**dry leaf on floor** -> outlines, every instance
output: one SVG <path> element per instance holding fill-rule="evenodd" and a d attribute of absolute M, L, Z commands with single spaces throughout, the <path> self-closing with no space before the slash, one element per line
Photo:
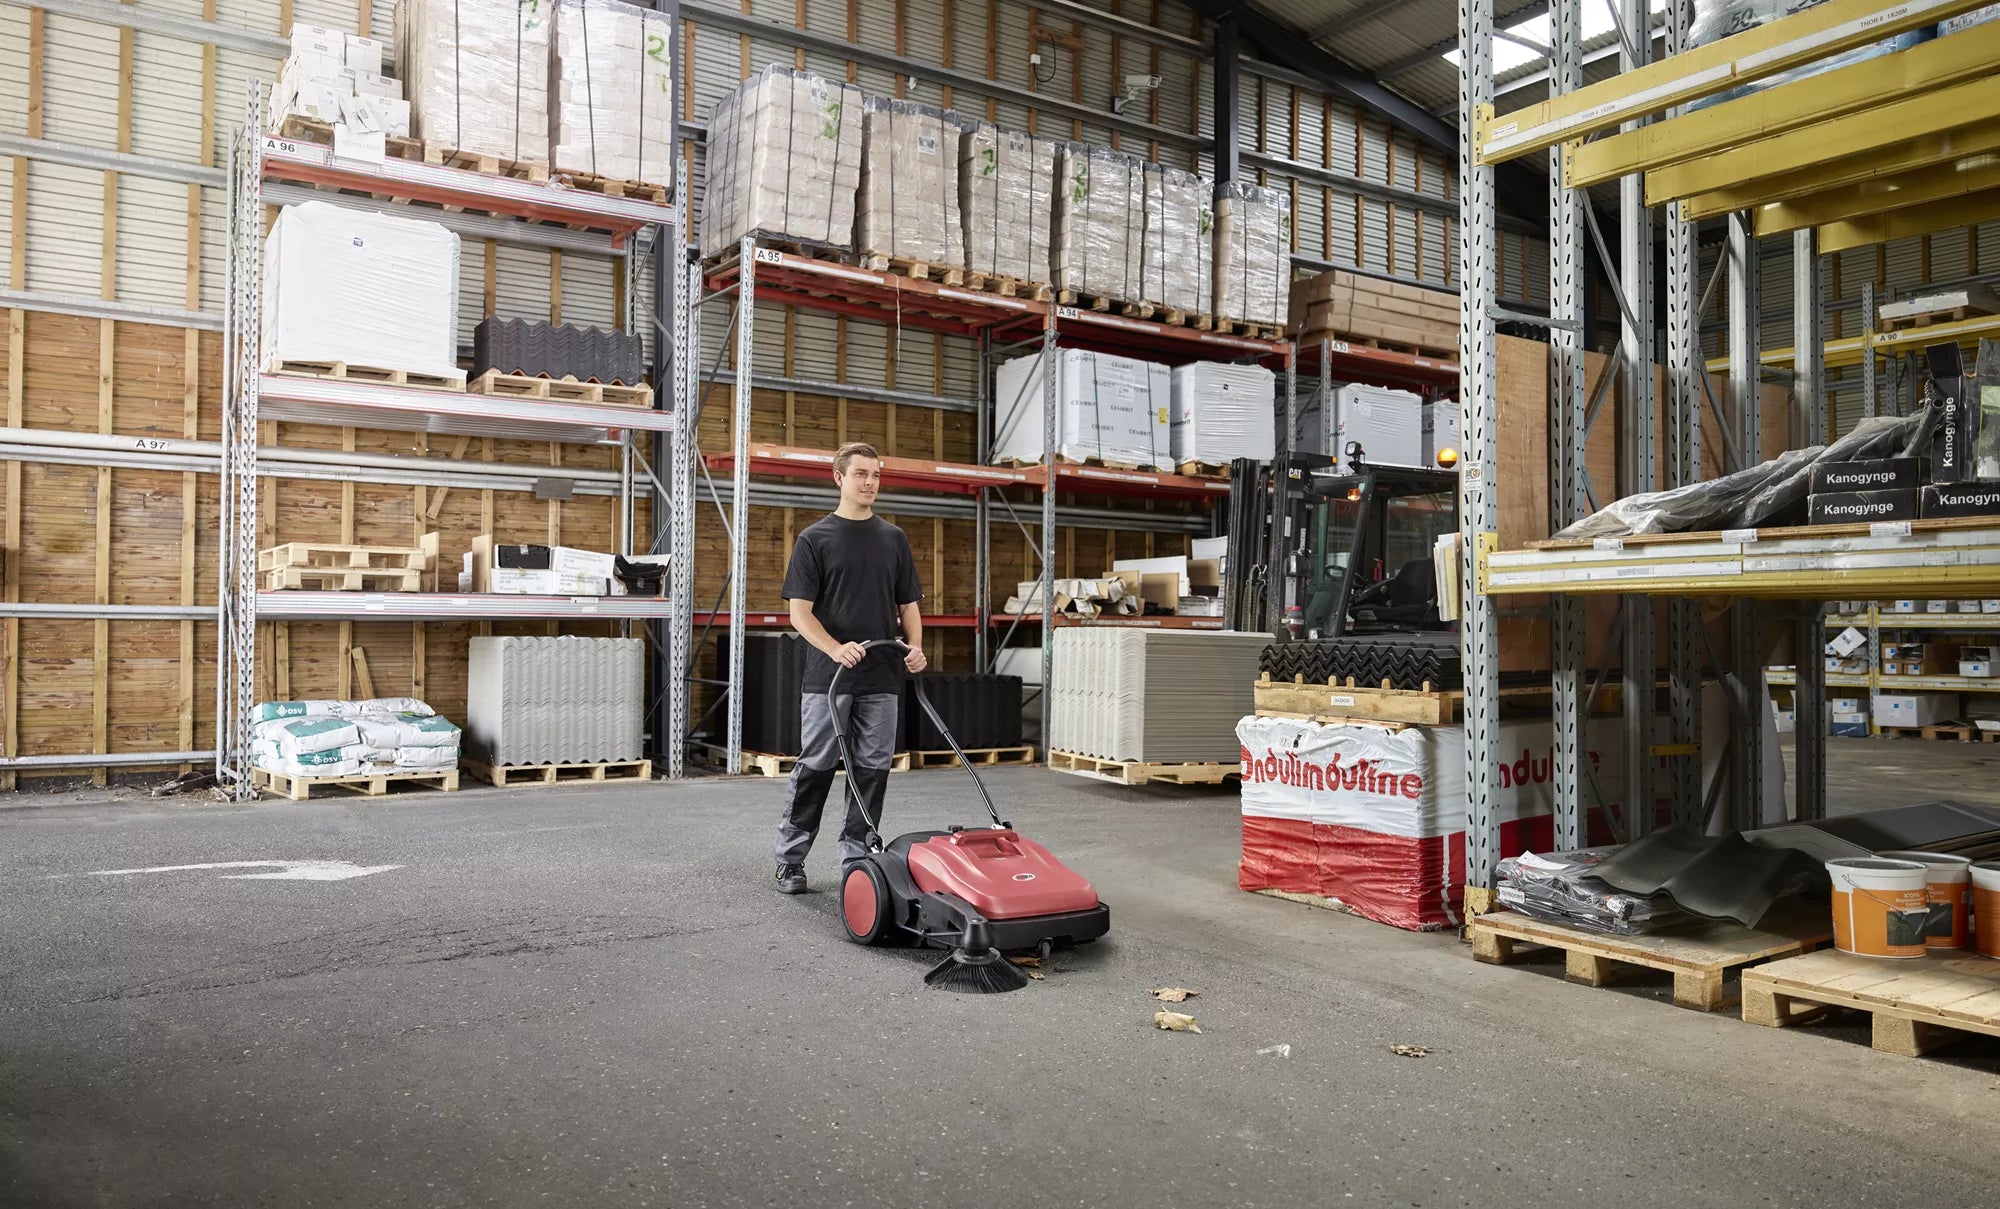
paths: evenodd
<path fill-rule="evenodd" d="M 1177 1012 L 1161 1009 L 1155 1013 L 1154 1022 L 1159 1030 L 1191 1032 L 1198 1034 L 1202 1032 L 1193 1016 Z"/>
<path fill-rule="evenodd" d="M 1415 1058 L 1427 1057 L 1434 1052 L 1430 1047 L 1419 1045 L 1395 1044 L 1388 1047 L 1391 1053 L 1401 1056 Z"/>
<path fill-rule="evenodd" d="M 1033 980 L 1045 980 L 1047 975 L 1037 970 L 1029 970 L 1028 977 Z"/>
<path fill-rule="evenodd" d="M 1034 956 L 1014 956 L 1007 958 L 1011 963 L 1017 966 L 1029 968 L 1039 968 L 1042 964 L 1041 958 Z"/>
<path fill-rule="evenodd" d="M 1165 1002 L 1179 1003 L 1198 995 L 1196 991 L 1184 988 L 1170 987 L 1154 988 L 1150 993 L 1155 999 Z"/>

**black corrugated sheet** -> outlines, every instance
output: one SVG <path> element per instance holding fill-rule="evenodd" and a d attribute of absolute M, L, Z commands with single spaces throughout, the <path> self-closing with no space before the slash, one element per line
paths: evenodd
<path fill-rule="evenodd" d="M 580 381 L 634 386 L 644 384 L 644 345 L 640 335 L 592 327 L 515 319 L 486 318 L 475 327 L 472 376 L 476 377 L 490 370 L 533 377 L 574 378 Z"/>

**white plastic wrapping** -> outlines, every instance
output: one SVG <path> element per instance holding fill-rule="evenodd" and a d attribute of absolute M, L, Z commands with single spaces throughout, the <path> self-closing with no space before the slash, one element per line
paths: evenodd
<path fill-rule="evenodd" d="M 1223 465 L 1238 457 L 1269 461 L 1275 456 L 1275 374 L 1262 366 L 1207 362 L 1197 362 L 1173 368 L 1171 438 L 1174 461 Z"/>
<path fill-rule="evenodd" d="M 398 0 L 396 15 L 396 65 L 412 105 L 412 134 L 436 147 L 523 163 L 548 164 L 550 58 L 553 27 L 546 6 L 533 0 Z"/>
<path fill-rule="evenodd" d="M 1051 228 L 1058 142 L 980 122 L 965 131 L 961 141 L 960 180 L 966 267 L 972 274 L 1007 277 L 1043 285 L 1051 281 Z"/>
<path fill-rule="evenodd" d="M 1054 197 L 1053 284 L 1059 289 L 1087 296 L 1125 302 L 1142 302 L 1146 163 L 1123 153 L 1075 143 L 1063 144 L 1057 155 L 1057 184 Z"/>
<path fill-rule="evenodd" d="M 1700 47 L 1817 6 L 1825 0 L 1696 0 L 1690 32 L 1690 47 Z M 1879 42 L 1827 57 L 1692 102 L 1688 108 L 1696 110 L 1728 101 L 1771 87 L 1790 83 L 1916 45 L 1930 36 L 1929 26 L 1920 31 L 1912 31 L 1886 38 Z"/>
<path fill-rule="evenodd" d="M 1143 172 L 1146 224 L 1142 247 L 1142 277 L 1139 301 L 1191 314 L 1211 314 L 1214 290 L 1213 183 L 1193 173 L 1149 162 Z"/>
<path fill-rule="evenodd" d="M 257 723 L 253 729 L 253 738 L 273 745 L 279 753 L 288 757 L 297 757 L 332 751 L 360 742 L 357 726 L 349 719 L 322 716 L 276 719 Z"/>
<path fill-rule="evenodd" d="M 737 91 L 719 100 L 709 113 L 701 246 L 704 257 L 729 249 L 746 235 L 759 234 L 851 250 L 861 157 L 862 94 L 858 88 L 806 73 L 771 67 L 747 79 Z"/>
<path fill-rule="evenodd" d="M 1225 185 L 1215 204 L 1215 314 L 1222 319 L 1281 327 L 1286 323 L 1290 286 L 1291 214 L 1288 194 L 1243 182 Z"/>
<path fill-rule="evenodd" d="M 2000 4 L 1993 4 L 1958 16 L 1945 19 L 1939 23 L 1938 31 L 1941 36 L 1949 35 L 1989 21 L 2000 19 Z"/>
<path fill-rule="evenodd" d="M 284 207 L 266 238 L 263 265 L 262 354 L 266 361 L 332 361 L 443 376 L 457 375 L 456 351 L 459 268 L 459 237 L 439 224 L 313 202 Z"/>
<path fill-rule="evenodd" d="M 666 13 L 614 0 L 558 0 L 554 7 L 551 71 L 551 164 L 556 170 L 637 182 L 664 183 L 671 179 L 676 137 L 672 127 L 673 51 L 672 24 Z"/>
<path fill-rule="evenodd" d="M 913 261 L 936 266 L 963 267 L 966 236 L 961 222 L 959 189 L 961 120 L 948 111 L 907 101 L 870 97 L 863 100 L 860 180 L 856 232 L 857 250 L 865 256 Z"/>
<path fill-rule="evenodd" d="M 1172 377 L 1168 366 L 1085 350 L 1058 349 L 1058 458 L 1078 463 L 1094 458 L 1107 463 L 1165 470 L 1173 467 L 1170 421 Z M 1003 363 L 996 373 L 995 459 L 1040 462 L 1044 459 L 1043 382 L 1040 352 Z"/>
<path fill-rule="evenodd" d="M 1346 451 L 1350 442 L 1360 444 L 1364 462 L 1378 465 L 1427 466 L 1424 444 L 1424 404 L 1422 398 L 1411 392 L 1359 383 L 1339 385 L 1334 392 L 1332 412 L 1326 417 L 1330 430 L 1326 451 L 1343 471 L 1355 469 Z"/>

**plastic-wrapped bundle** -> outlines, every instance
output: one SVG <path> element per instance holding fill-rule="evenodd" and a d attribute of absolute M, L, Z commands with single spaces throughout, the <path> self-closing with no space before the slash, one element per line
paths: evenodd
<path fill-rule="evenodd" d="M 1216 294 L 1215 313 L 1219 318 L 1282 328 L 1286 322 L 1291 280 L 1290 265 L 1291 220 L 1289 195 L 1249 183 L 1233 183 L 1224 186 L 1216 202 L 1215 259 Z"/>
<path fill-rule="evenodd" d="M 701 246 L 704 257 L 727 250 L 747 235 L 758 234 L 852 250 L 861 155 L 862 92 L 853 86 L 773 66 L 753 76 L 713 106 L 709 115 Z"/>
<path fill-rule="evenodd" d="M 424 702 L 411 698 L 378 698 L 363 700 L 300 700 L 265 702 L 257 704 L 254 716 L 258 723 L 276 720 L 303 718 L 350 718 L 373 713 L 407 714 L 419 717 L 434 716 L 434 711 Z"/>
<path fill-rule="evenodd" d="M 1110 463 L 1165 470 L 1173 468 L 1170 421 L 1172 377 L 1168 366 L 1084 350 L 1057 350 L 1057 456 L 1076 463 L 1092 457 Z M 1043 386 L 1040 352 L 1003 363 L 996 372 L 995 458 L 1037 462 L 1044 461 Z"/>
<path fill-rule="evenodd" d="M 1116 301 L 1138 302 L 1142 292 L 1145 219 L 1145 162 L 1122 153 L 1069 142 L 1058 151 L 1054 214 L 1054 286 L 1073 293 Z"/>
<path fill-rule="evenodd" d="M 1208 314 L 1214 302 L 1213 182 L 1185 170 L 1148 163 L 1144 175 L 1146 225 L 1142 249 L 1143 272 L 1140 301 L 1193 314 Z"/>
<path fill-rule="evenodd" d="M 1563 853 L 1541 854 L 1526 853 L 1504 859 L 1496 866 L 1498 899 L 1505 907 L 1529 916 L 1600 932 L 1622 935 L 1641 935 L 1687 921 L 1689 917 L 1669 900 L 1659 901 L 1618 891 L 1590 875 L 1590 870 L 1619 850 L 1615 847 L 1598 847 Z"/>
<path fill-rule="evenodd" d="M 1817 6 L 1825 0 L 1696 0 L 1690 34 L 1690 46 L 1700 47 Z M 1760 90 L 1797 81 L 1913 46 L 1929 37 L 1929 26 L 1923 30 L 1907 32 L 1760 79 L 1689 103 L 1692 111 L 1742 97 Z"/>
<path fill-rule="evenodd" d="M 662 183 L 671 179 L 675 137 L 671 120 L 674 82 L 672 24 L 665 13 L 613 0 L 558 0 L 554 7 L 551 164 L 557 170 L 639 182 Z"/>
<path fill-rule="evenodd" d="M 396 15 L 396 63 L 412 104 L 412 134 L 427 143 L 457 151 L 528 163 L 548 163 L 550 21 L 542 6 L 509 0 L 399 0 Z"/>
<path fill-rule="evenodd" d="M 1268 461 L 1275 455 L 1275 375 L 1262 366 L 1206 362 L 1197 362 L 1172 369 L 1172 449 L 1175 462 L 1195 461 L 1211 465 L 1223 465 L 1239 457 Z"/>
<path fill-rule="evenodd" d="M 1050 237 L 1058 142 L 980 122 L 966 130 L 961 141 L 960 182 L 965 243 L 965 266 L 971 273 L 1010 278 L 1038 284 L 1050 283 Z"/>
<path fill-rule="evenodd" d="M 903 260 L 945 267 L 964 266 L 965 238 L 960 216 L 959 181 L 959 140 L 963 127 L 959 119 L 948 111 L 907 101 L 870 97 L 863 102 L 859 201 L 857 207 L 857 249 L 873 268 L 885 268 L 887 260 Z"/>
<path fill-rule="evenodd" d="M 308 201 L 283 208 L 267 236 L 263 252 L 262 355 L 268 361 L 333 361 L 447 377 L 457 376 L 456 351 L 459 268 L 459 237 L 440 224 Z"/>

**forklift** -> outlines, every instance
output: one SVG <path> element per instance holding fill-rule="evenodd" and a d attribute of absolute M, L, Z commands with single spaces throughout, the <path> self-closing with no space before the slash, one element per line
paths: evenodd
<path fill-rule="evenodd" d="M 1285 465 L 1282 493 L 1273 463 L 1238 462 L 1232 496 L 1227 567 L 1231 628 L 1263 628 L 1270 604 L 1280 619 L 1275 639 L 1333 640 L 1362 635 L 1421 634 L 1457 635 L 1457 623 L 1441 618 L 1433 549 L 1438 536 L 1458 532 L 1458 452 L 1440 449 L 1437 468 L 1370 464 L 1360 445 L 1350 442 L 1339 460 L 1312 454 L 1292 454 Z M 1275 544 L 1271 539 L 1271 505 L 1281 499 L 1284 514 Z"/>

